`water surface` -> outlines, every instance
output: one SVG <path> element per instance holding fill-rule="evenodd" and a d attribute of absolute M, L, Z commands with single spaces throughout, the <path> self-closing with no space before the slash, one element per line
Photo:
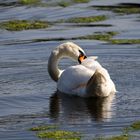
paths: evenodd
<path fill-rule="evenodd" d="M 27 130 L 30 128 L 38 125 L 53 124 L 59 124 L 61 129 L 81 132 L 86 136 L 82 138 L 89 140 L 96 136 L 108 136 L 121 134 L 124 127 L 128 126 L 133 122 L 140 119 L 140 93 L 139 89 L 140 85 L 140 77 L 139 73 L 140 67 L 140 45 L 138 44 L 113 45 L 104 41 L 90 40 L 74 40 L 74 42 L 82 47 L 86 51 L 87 55 L 94 55 L 98 56 L 98 60 L 109 72 L 116 85 L 118 91 L 116 94 L 104 99 L 85 99 L 77 97 L 71 97 L 59 94 L 56 90 L 56 84 L 49 76 L 47 70 L 47 61 L 52 50 L 57 46 L 66 41 L 55 41 L 55 39 L 62 37 L 69 41 L 69 38 L 74 37 L 91 34 L 95 32 L 110 31 L 117 31 L 120 33 L 113 38 L 122 39 L 139 39 L 140 37 L 139 14 L 119 15 L 109 11 L 99 11 L 91 7 L 95 5 L 112 5 L 116 4 L 116 1 L 95 1 L 97 0 L 89 2 L 88 4 L 80 4 L 74 5 L 64 8 L 58 6 L 54 7 L 35 7 L 8 5 L 10 6 L 0 6 L 0 21 L 3 21 L 13 19 L 36 19 L 54 21 L 61 19 L 66 19 L 72 17 L 99 15 L 105 14 L 110 17 L 108 20 L 96 23 L 94 24 L 102 24 L 106 25 L 110 24 L 112 26 L 77 26 L 73 24 L 65 23 L 59 23 L 47 29 L 16 31 L 11 32 L 3 29 L 0 30 L 0 139 L 5 140 L 37 140 L 35 133 Z M 61 68 L 76 64 L 75 62 L 67 59 L 61 61 Z M 54 41 L 34 42 L 35 39 L 43 39 L 45 38 L 54 38 Z M 13 2 L 9 0 L 7 1 L 2 1 L 1 3 Z M 129 0 L 122 0 L 121 2 L 132 2 Z M 132 3 L 140 3 L 136 0 Z"/>

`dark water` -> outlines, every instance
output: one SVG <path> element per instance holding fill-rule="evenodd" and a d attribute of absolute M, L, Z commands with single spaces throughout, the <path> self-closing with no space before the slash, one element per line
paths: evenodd
<path fill-rule="evenodd" d="M 38 139 L 33 132 L 28 131 L 29 128 L 37 125 L 54 124 L 58 124 L 62 129 L 82 132 L 86 136 L 82 139 L 91 139 L 95 136 L 108 136 L 121 134 L 123 128 L 129 125 L 133 122 L 140 119 L 140 45 L 138 44 L 113 45 L 102 41 L 92 40 L 74 40 L 74 42 L 81 46 L 85 50 L 88 55 L 95 55 L 99 57 L 98 60 L 109 72 L 116 85 L 118 91 L 116 94 L 104 99 L 84 99 L 77 97 L 72 97 L 61 95 L 56 93 L 56 83 L 51 80 L 47 71 L 47 61 L 51 51 L 64 41 L 33 42 L 34 39 L 54 38 L 58 38 L 62 37 L 66 38 L 77 37 L 83 35 L 91 34 L 95 32 L 108 31 L 118 31 L 120 34 L 114 37 L 120 39 L 139 39 L 140 37 L 139 14 L 120 15 L 113 13 L 110 11 L 99 11 L 93 8 L 88 8 L 94 5 L 113 5 L 121 2 L 133 2 L 129 0 L 113 1 L 108 0 L 106 1 L 92 1 L 87 4 L 78 4 L 65 8 L 57 7 L 30 7 L 14 5 L 7 5 L 13 0 L 7 0 L 0 3 L 6 3 L 6 6 L 1 4 L 0 9 L 0 21 L 3 21 L 13 19 L 36 19 L 54 21 L 61 19 L 66 19 L 70 17 L 88 16 L 95 15 L 109 15 L 109 19 L 105 21 L 96 23 L 97 24 L 110 24 L 111 26 L 103 26 L 99 27 L 93 26 L 73 26 L 68 23 L 62 24 L 59 23 L 47 29 L 20 31 L 14 31 L 12 32 L 0 29 L 0 140 L 36 140 Z M 76 63 L 66 59 L 61 62 L 61 67 L 65 68 Z M 132 3 L 139 3 L 139 0 L 136 0 Z"/>

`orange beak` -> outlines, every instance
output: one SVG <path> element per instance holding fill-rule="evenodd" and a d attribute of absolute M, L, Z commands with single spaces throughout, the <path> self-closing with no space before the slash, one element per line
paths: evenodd
<path fill-rule="evenodd" d="M 81 63 L 85 58 L 88 58 L 84 55 L 79 55 L 78 60 L 78 61 L 81 65 Z"/>

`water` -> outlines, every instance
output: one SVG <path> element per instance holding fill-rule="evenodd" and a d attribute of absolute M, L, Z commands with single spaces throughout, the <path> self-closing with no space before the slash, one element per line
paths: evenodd
<path fill-rule="evenodd" d="M 105 99 L 84 99 L 77 97 L 70 97 L 56 93 L 56 83 L 52 81 L 47 72 L 47 61 L 50 54 L 53 49 L 65 41 L 33 42 L 34 39 L 54 38 L 55 39 L 62 37 L 68 39 L 72 37 L 77 37 L 82 35 L 86 35 L 101 31 L 118 31 L 120 34 L 114 37 L 118 39 L 131 39 L 136 39 L 140 38 L 139 14 L 120 15 L 112 13 L 111 11 L 99 11 L 93 8 L 88 8 L 94 5 L 112 5 L 116 4 L 116 1 L 98 1 L 94 0 L 87 4 L 78 4 L 66 8 L 54 7 L 30 7 L 14 5 L 5 6 L 3 5 L 0 6 L 0 21 L 3 21 L 13 19 L 36 19 L 54 21 L 61 19 L 65 19 L 72 17 L 98 15 L 109 15 L 109 19 L 95 24 L 112 25 L 110 26 L 86 26 L 76 26 L 73 24 L 65 23 L 61 24 L 59 23 L 54 25 L 48 29 L 31 30 L 23 31 L 14 31 L 12 32 L 0 29 L 0 140 L 37 140 L 35 133 L 27 130 L 34 126 L 48 124 L 56 124 L 60 125 L 61 129 L 67 130 L 80 131 L 86 136 L 82 139 L 91 139 L 95 136 L 108 136 L 121 134 L 124 127 L 128 126 L 133 122 L 140 119 L 140 93 L 139 89 L 140 85 L 140 77 L 139 73 L 140 67 L 140 45 L 136 44 L 115 45 L 109 44 L 103 41 L 91 40 L 74 40 L 74 42 L 82 47 L 88 55 L 95 55 L 99 57 L 98 60 L 109 72 L 116 85 L 118 91 L 115 95 Z M 76 63 L 66 59 L 67 60 L 62 60 L 60 66 L 63 68 Z M 1 1 L 1 3 L 8 3 L 13 1 L 8 0 L 6 1 Z M 122 0 L 121 2 L 131 2 L 130 0 Z M 140 3 L 136 0 L 132 3 Z"/>

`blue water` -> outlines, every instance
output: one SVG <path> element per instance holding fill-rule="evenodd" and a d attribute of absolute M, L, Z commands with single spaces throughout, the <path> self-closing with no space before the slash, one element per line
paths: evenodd
<path fill-rule="evenodd" d="M 13 6 L 0 6 L 0 21 L 3 21 L 13 19 L 36 19 L 54 21 L 71 17 L 98 15 L 109 15 L 109 20 L 93 24 L 109 24 L 112 26 L 77 26 L 68 23 L 56 24 L 47 29 L 16 31 L 11 32 L 0 28 L 0 140 L 37 140 L 36 134 L 27 130 L 30 128 L 38 125 L 53 124 L 58 124 L 61 129 L 67 130 L 78 131 L 83 133 L 85 137 L 83 139 L 88 140 L 98 136 L 109 136 L 121 134 L 123 128 L 128 126 L 133 122 L 140 119 L 140 77 L 139 73 L 140 69 L 140 45 L 138 44 L 113 45 L 103 41 L 91 40 L 71 40 L 68 38 L 91 34 L 95 32 L 110 31 L 117 31 L 121 33 L 114 37 L 119 39 L 123 38 L 130 39 L 139 39 L 140 37 L 139 14 L 121 15 L 115 14 L 110 11 L 99 11 L 93 8 L 88 8 L 91 6 L 109 4 L 111 5 L 116 4 L 116 1 L 98 1 L 94 0 L 87 4 L 78 4 L 66 8 L 56 7 L 39 7 Z M 105 99 L 84 99 L 77 97 L 72 97 L 56 94 L 56 83 L 51 80 L 47 71 L 47 61 L 52 50 L 57 46 L 66 41 L 55 41 L 55 38 L 65 37 L 67 41 L 73 41 L 84 49 L 89 56 L 92 55 L 98 56 L 98 60 L 109 72 L 116 85 L 118 91 L 115 95 Z M 76 63 L 66 59 L 61 61 L 60 67 L 64 68 L 70 65 L 74 65 Z M 35 42 L 32 40 L 37 39 L 44 39 L 47 38 L 54 39 L 53 41 Z M 8 3 L 10 0 L 0 2 Z M 132 1 L 134 2 L 139 3 L 139 0 Z M 126 2 L 132 2 L 128 0 L 123 1 Z"/>

